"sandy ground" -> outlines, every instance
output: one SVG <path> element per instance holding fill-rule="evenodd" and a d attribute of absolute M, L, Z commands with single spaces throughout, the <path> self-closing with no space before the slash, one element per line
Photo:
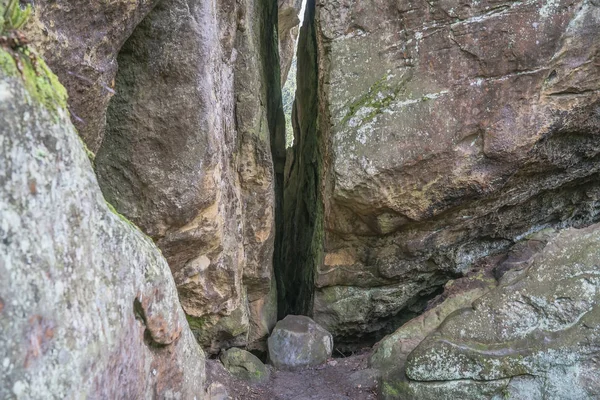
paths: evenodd
<path fill-rule="evenodd" d="M 330 359 L 327 363 L 319 367 L 294 372 L 278 371 L 269 366 L 271 373 L 270 379 L 265 383 L 258 385 L 252 385 L 246 382 L 234 378 L 226 371 L 218 360 L 207 360 L 207 387 L 211 386 L 213 397 L 208 399 L 215 400 L 235 399 L 241 400 L 375 400 L 377 391 L 377 379 L 374 370 L 368 368 L 367 362 L 370 352 L 365 352 L 351 357 Z M 222 387 L 218 388 L 220 383 L 227 391 L 226 395 Z"/>

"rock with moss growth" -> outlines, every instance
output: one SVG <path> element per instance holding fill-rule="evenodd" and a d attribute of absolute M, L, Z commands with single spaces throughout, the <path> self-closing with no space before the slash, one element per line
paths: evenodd
<path fill-rule="evenodd" d="M 32 63 L 31 53 L 22 48 L 0 47 L 0 185 L 0 344 L 0 399 L 80 398 L 99 399 L 118 398 L 145 399 L 156 398 L 191 399 L 203 397 L 204 356 L 187 325 L 167 263 L 150 239 L 111 211 L 102 195 L 83 145 L 69 119 L 64 89 L 40 59 Z"/>
<path fill-rule="evenodd" d="M 333 348 L 333 339 L 330 333 L 325 330 L 311 319 L 305 316 L 296 316 L 288 315 L 282 320 L 278 322 L 268 340 L 268 349 L 269 359 L 277 369 L 290 370 L 295 370 L 304 368 L 317 366 L 324 363 L 331 357 Z"/>
<path fill-rule="evenodd" d="M 600 50 L 600 7 L 587 0 L 486 1 L 467 3 L 456 0 L 423 3 L 412 0 L 308 0 L 308 17 L 300 35 L 294 147 L 289 158 L 285 202 L 286 255 L 280 265 L 292 282 L 281 294 L 289 313 L 309 314 L 335 336 L 337 346 L 358 338 L 375 340 L 382 329 L 396 330 L 400 315 L 429 297 L 447 281 L 468 274 L 483 257 L 506 253 L 514 243 L 543 228 L 585 227 L 598 221 L 597 204 L 600 198 L 600 151 L 598 107 L 600 103 L 600 70 L 593 66 Z"/>
<path fill-rule="evenodd" d="M 398 398 L 417 399 L 433 398 L 432 392 L 451 394 L 458 398 L 590 399 L 600 397 L 600 375 L 597 362 L 600 352 L 600 281 L 598 267 L 600 263 L 600 224 L 583 229 L 569 229 L 562 232 L 551 241 L 522 276 L 504 283 L 474 303 L 473 307 L 448 317 L 440 329 L 423 341 L 408 358 L 406 366 L 406 379 L 386 383 L 403 394 Z"/>
<path fill-rule="evenodd" d="M 221 352 L 220 359 L 224 366 L 233 376 L 254 383 L 262 383 L 269 379 L 270 375 L 270 372 L 264 364 L 256 356 L 249 352 L 238 348 L 232 348 Z"/>

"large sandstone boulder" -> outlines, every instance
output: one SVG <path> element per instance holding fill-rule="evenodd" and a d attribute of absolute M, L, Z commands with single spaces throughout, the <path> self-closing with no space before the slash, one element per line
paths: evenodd
<path fill-rule="evenodd" d="M 285 194 L 285 251 L 278 265 L 285 277 L 281 302 L 291 313 L 310 314 L 342 343 L 361 337 L 368 343 L 381 329 L 393 329 L 405 310 L 433 295 L 447 280 L 466 275 L 482 257 L 503 253 L 526 235 L 550 227 L 586 226 L 598 220 L 600 131 L 600 70 L 595 66 L 600 44 L 600 10 L 596 3 L 585 0 L 510 2 L 464 2 L 457 0 L 425 3 L 408 0 L 339 1 L 309 0 L 306 23 L 301 33 L 298 64 L 298 92 L 295 114 L 295 147 L 288 161 Z"/>
<path fill-rule="evenodd" d="M 0 399 L 30 399 L 67 398 L 110 399 L 124 398 L 139 399 L 167 398 L 176 399 L 199 399 L 203 397 L 204 356 L 187 324 L 168 265 L 152 241 L 121 216 L 113 212 L 102 196 L 89 160 L 66 111 L 66 92 L 40 58 L 35 61 L 20 50 L 8 49 L 0 46 L 0 237 Z M 7 1 L 0 0 L 0 20 L 4 13 Z M 0 36 L 4 36 L 10 27 L 0 23 Z"/>
<path fill-rule="evenodd" d="M 181 302 L 197 338 L 208 351 L 218 354 L 219 348 L 252 344 L 265 338 L 276 322 L 276 294 L 272 263 L 277 221 L 275 195 L 284 165 L 284 133 L 276 42 L 277 3 L 264 0 L 228 1 L 217 6 L 204 0 L 166 0 L 159 3 L 140 24 L 121 49 L 114 96 L 108 110 L 106 134 L 95 163 L 103 193 L 119 212 L 131 220 L 156 241 L 169 263 L 179 291 Z"/>
<path fill-rule="evenodd" d="M 477 271 L 464 278 L 450 281 L 444 286 L 444 292 L 429 303 L 426 311 L 377 343 L 369 360 L 372 367 L 378 369 L 385 382 L 389 380 L 396 380 L 404 374 L 407 357 L 425 338 L 438 329 L 445 319 L 453 313 L 465 308 L 470 308 L 475 301 L 497 286 L 497 280 L 506 280 L 515 279 L 527 269 L 556 233 L 553 229 L 548 229 L 543 231 L 535 233 L 511 248 L 508 254 L 486 257 L 478 264 Z"/>
<path fill-rule="evenodd" d="M 504 280 L 500 286 L 474 303 L 472 307 L 448 317 L 439 330 L 423 341 L 408 358 L 406 369 L 407 381 L 398 377 L 385 381 L 383 390 L 387 398 L 418 399 L 435 399 L 444 394 L 463 399 L 500 398 L 555 399 L 591 399 L 600 397 L 600 375 L 598 365 L 600 351 L 600 281 L 598 268 L 600 264 L 600 224 L 579 230 L 569 228 L 553 239 L 520 277 Z"/>
<path fill-rule="evenodd" d="M 294 370 L 309 367 L 317 366 L 326 362 L 331 357 L 333 349 L 333 339 L 330 333 L 306 316 L 297 316 L 289 315 L 282 320 L 278 322 L 268 340 L 269 359 L 277 369 Z"/>
<path fill-rule="evenodd" d="M 496 286 L 495 278 L 479 273 L 472 277 L 461 279 L 457 281 L 450 281 L 446 286 L 446 291 L 450 293 L 442 301 L 419 316 L 409 321 L 400 328 L 377 343 L 369 360 L 371 367 L 380 371 L 382 375 L 401 374 L 408 356 L 428 335 L 435 331 L 446 318 L 455 311 L 466 308 L 492 288 Z M 460 286 L 459 290 L 453 291 L 453 286 Z"/>

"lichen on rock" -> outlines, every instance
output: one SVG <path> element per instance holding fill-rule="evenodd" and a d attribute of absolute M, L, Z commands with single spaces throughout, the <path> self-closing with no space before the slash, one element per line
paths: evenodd
<path fill-rule="evenodd" d="M 498 396 L 559 399 L 566 398 L 596 398 L 600 393 L 600 379 L 596 363 L 600 339 L 597 333 L 600 322 L 600 282 L 598 278 L 600 226 L 594 225 L 584 229 L 569 229 L 560 233 L 549 243 L 523 275 L 516 279 L 508 280 L 474 303 L 473 307 L 449 316 L 440 329 L 422 342 L 408 358 L 406 368 L 406 379 L 387 383 L 401 387 L 406 398 L 428 398 L 421 393 L 431 393 L 436 386 L 438 391 L 452 390 L 457 396 L 470 398 L 487 396 L 492 391 Z M 457 382 L 472 381 L 478 384 L 457 387 Z"/>
<path fill-rule="evenodd" d="M 36 68 L 21 49 L 0 49 L 0 59 L 5 60 L 0 70 L 0 184 L 3 189 L 0 193 L 0 308 L 0 398 L 39 398 L 201 398 L 204 375 L 204 356 L 187 325 L 167 263 L 149 238 L 111 212 L 102 196 L 89 160 L 64 106 L 65 92 L 49 69 L 39 60 Z"/>

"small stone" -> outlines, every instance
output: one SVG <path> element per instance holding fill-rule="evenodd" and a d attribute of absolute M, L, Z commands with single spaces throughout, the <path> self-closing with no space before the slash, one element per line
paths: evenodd
<path fill-rule="evenodd" d="M 310 318 L 303 316 L 292 316 L 290 315 L 277 323 L 268 341 L 269 358 L 277 369 L 294 370 L 306 367 L 313 367 L 324 363 L 331 357 L 333 346 L 333 340 L 332 335 Z"/>
<path fill-rule="evenodd" d="M 206 392 L 206 400 L 227 400 L 230 398 L 227 390 L 224 385 L 217 382 L 211 383 Z"/>
<path fill-rule="evenodd" d="M 233 348 L 222 352 L 220 356 L 220 359 L 226 369 L 233 375 L 238 378 L 254 383 L 260 383 L 268 380 L 270 373 L 266 367 L 256 356 L 249 352 L 238 348 Z"/>

